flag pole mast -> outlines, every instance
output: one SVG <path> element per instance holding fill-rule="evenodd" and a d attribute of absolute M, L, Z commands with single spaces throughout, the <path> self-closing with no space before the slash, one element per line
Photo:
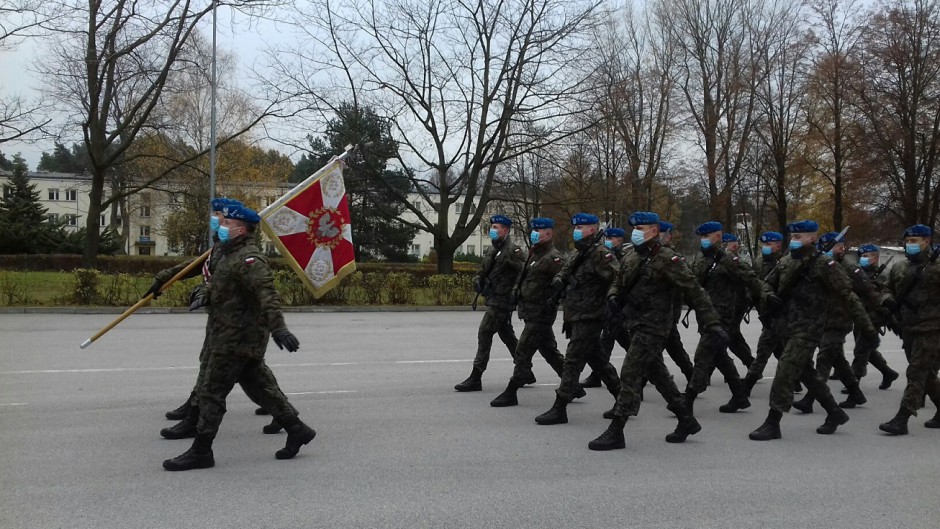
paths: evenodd
<path fill-rule="evenodd" d="M 217 155 L 216 151 L 217 133 L 217 108 L 217 4 L 217 0 L 213 0 L 212 13 L 212 51 L 211 55 L 210 120 L 210 149 L 209 172 L 210 176 L 209 187 L 209 212 L 210 218 L 213 213 L 211 203 L 215 198 L 216 176 L 216 167 Z M 211 249 L 214 243 L 212 230 L 210 225 L 208 233 L 208 245 Z"/>

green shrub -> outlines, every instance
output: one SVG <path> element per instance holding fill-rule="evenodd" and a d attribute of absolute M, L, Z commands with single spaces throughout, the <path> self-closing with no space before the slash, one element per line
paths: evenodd
<path fill-rule="evenodd" d="M 390 273 L 385 276 L 388 299 L 390 304 L 411 304 L 414 300 L 414 278 L 411 274 L 405 273 Z"/>
<path fill-rule="evenodd" d="M 290 306 L 300 306 L 312 304 L 314 300 L 312 295 L 294 271 L 290 269 L 282 269 L 273 271 L 275 283 L 283 304 Z"/>
<path fill-rule="evenodd" d="M 138 286 L 137 277 L 124 273 L 119 274 L 111 274 L 103 276 L 101 282 L 103 290 L 101 302 L 106 305 L 121 306 L 126 306 L 133 305 L 143 297 L 144 292 Z"/>
<path fill-rule="evenodd" d="M 455 274 L 453 275 L 435 275 L 430 277 L 427 283 L 431 298 L 434 304 L 439 305 L 465 305 L 471 303 L 474 292 L 472 290 L 472 275 L 468 274 Z"/>
<path fill-rule="evenodd" d="M 100 298 L 98 291 L 98 287 L 100 280 L 100 271 L 93 269 L 88 269 L 78 268 L 73 271 L 73 282 L 71 290 L 71 295 L 75 303 L 81 305 L 90 305 L 97 304 Z"/>
<path fill-rule="evenodd" d="M 378 305 L 382 304 L 385 298 L 386 288 L 386 276 L 379 273 L 372 272 L 363 274 L 361 284 L 363 294 L 362 298 L 365 303 L 371 305 Z"/>
<path fill-rule="evenodd" d="M 32 302 L 29 290 L 24 279 L 22 284 L 14 274 L 4 272 L 0 272 L 0 301 L 5 305 L 27 304 Z"/>

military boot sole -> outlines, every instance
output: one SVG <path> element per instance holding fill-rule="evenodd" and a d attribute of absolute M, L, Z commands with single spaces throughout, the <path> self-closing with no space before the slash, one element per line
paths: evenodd
<path fill-rule="evenodd" d="M 806 403 L 802 401 L 796 401 L 792 403 L 792 407 L 798 410 L 804 414 L 809 414 L 813 413 L 813 402 Z"/>
<path fill-rule="evenodd" d="M 619 439 L 613 437 L 605 439 L 601 439 L 605 436 L 603 436 L 588 443 L 588 448 L 593 451 L 606 451 L 618 449 L 625 449 L 625 440 L 622 435 Z"/>
<path fill-rule="evenodd" d="M 558 411 L 553 409 L 534 418 L 536 423 L 542 425 L 546 425 L 567 424 L 568 419 L 565 411 Z"/>
<path fill-rule="evenodd" d="M 696 419 L 692 418 L 685 424 L 680 424 L 674 432 L 666 435 L 665 440 L 669 443 L 683 443 L 690 435 L 694 435 L 700 432 L 703 429 Z"/>
<path fill-rule="evenodd" d="M 900 375 L 896 372 L 893 371 L 886 375 L 883 375 L 883 379 L 881 384 L 879 385 L 879 389 L 886 390 L 890 388 L 894 381 L 898 379 Z"/>
<path fill-rule="evenodd" d="M 612 408 L 603 413 L 603 418 L 606 419 L 612 420 L 614 417 L 614 409 Z"/>
<path fill-rule="evenodd" d="M 505 393 L 500 395 L 494 399 L 490 403 L 491 407 L 509 407 L 518 405 L 518 397 L 514 394 L 508 395 Z"/>
<path fill-rule="evenodd" d="M 260 416 L 271 415 L 268 411 L 261 407 L 260 407 L 255 410 L 254 414 Z"/>
<path fill-rule="evenodd" d="M 482 386 L 481 381 L 465 381 L 461 383 L 454 386 L 454 389 L 459 392 L 469 392 L 482 391 Z"/>
<path fill-rule="evenodd" d="M 892 435 L 908 435 L 909 431 L 907 424 L 901 425 L 895 424 L 891 422 L 879 424 L 879 429 L 882 431 Z"/>
<path fill-rule="evenodd" d="M 583 386 L 579 386 L 578 390 L 575 393 L 574 397 L 575 399 L 579 399 L 585 397 L 587 394 Z"/>
<path fill-rule="evenodd" d="M 283 427 L 276 419 L 272 419 L 271 423 L 264 426 L 262 430 L 264 434 L 276 434 L 280 433 L 283 429 Z"/>
<path fill-rule="evenodd" d="M 196 425 L 184 425 L 178 424 L 171 427 L 161 429 L 160 434 L 164 438 L 172 440 L 177 440 L 182 439 L 193 438 L 197 435 Z"/>
<path fill-rule="evenodd" d="M 823 425 L 817 428 L 816 433 L 823 435 L 830 435 L 836 432 L 838 426 L 846 424 L 849 420 L 848 415 L 839 408 L 836 413 L 829 413 Z"/>
<path fill-rule="evenodd" d="M 839 404 L 839 407 L 845 409 L 852 409 L 867 402 L 867 398 L 860 394 L 856 395 L 852 395 L 850 394 L 849 398 Z"/>
<path fill-rule="evenodd" d="M 602 383 L 599 377 L 590 376 L 580 381 L 580 385 L 584 388 L 597 388 L 601 387 Z"/>
<path fill-rule="evenodd" d="M 214 457 L 211 451 L 206 454 L 198 454 L 188 451 L 183 454 L 174 458 L 163 461 L 163 468 L 168 471 L 184 471 L 196 469 L 202 469 L 214 467 Z"/>
<path fill-rule="evenodd" d="M 311 428 L 305 426 L 302 432 L 294 433 L 289 433 L 285 447 L 277 451 L 275 454 L 276 459 L 282 460 L 291 459 L 296 456 L 300 448 L 313 440 L 316 436 L 316 432 Z"/>
<path fill-rule="evenodd" d="M 733 399 L 728 403 L 719 407 L 719 411 L 722 413 L 734 413 L 740 410 L 749 408 L 751 404 L 748 399 Z"/>
<path fill-rule="evenodd" d="M 176 420 L 178 421 L 184 419 L 188 416 L 190 408 L 190 403 L 187 399 L 187 402 L 175 409 L 167 412 L 165 414 L 166 419 L 171 420 Z"/>
<path fill-rule="evenodd" d="M 940 429 L 940 414 L 937 416 L 925 422 L 924 425 L 926 428 L 935 429 Z"/>
<path fill-rule="evenodd" d="M 536 377 L 530 372 L 526 377 L 524 381 L 525 386 L 526 385 L 531 385 L 536 383 L 537 381 Z"/>
<path fill-rule="evenodd" d="M 779 428 L 765 423 L 765 424 L 749 434 L 749 439 L 757 441 L 764 441 L 781 439 L 782 436 Z"/>

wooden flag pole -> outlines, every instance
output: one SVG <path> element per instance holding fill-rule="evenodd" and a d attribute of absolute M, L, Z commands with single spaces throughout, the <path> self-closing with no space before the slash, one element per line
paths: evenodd
<path fill-rule="evenodd" d="M 79 348 L 84 349 L 120 323 L 125 319 L 142 307 L 149 303 L 153 298 L 153 294 L 149 294 L 128 309 L 116 319 L 81 344 Z M 195 259 L 188 265 L 161 286 L 160 291 L 164 291 L 174 283 L 179 280 L 205 261 L 211 253 L 211 249 Z"/>

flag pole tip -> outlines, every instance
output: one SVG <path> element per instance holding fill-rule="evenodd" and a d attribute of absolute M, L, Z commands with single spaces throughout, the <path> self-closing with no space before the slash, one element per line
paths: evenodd
<path fill-rule="evenodd" d="M 85 349 L 86 348 L 92 343 L 91 339 L 86 339 L 80 346 L 81 349 Z"/>

